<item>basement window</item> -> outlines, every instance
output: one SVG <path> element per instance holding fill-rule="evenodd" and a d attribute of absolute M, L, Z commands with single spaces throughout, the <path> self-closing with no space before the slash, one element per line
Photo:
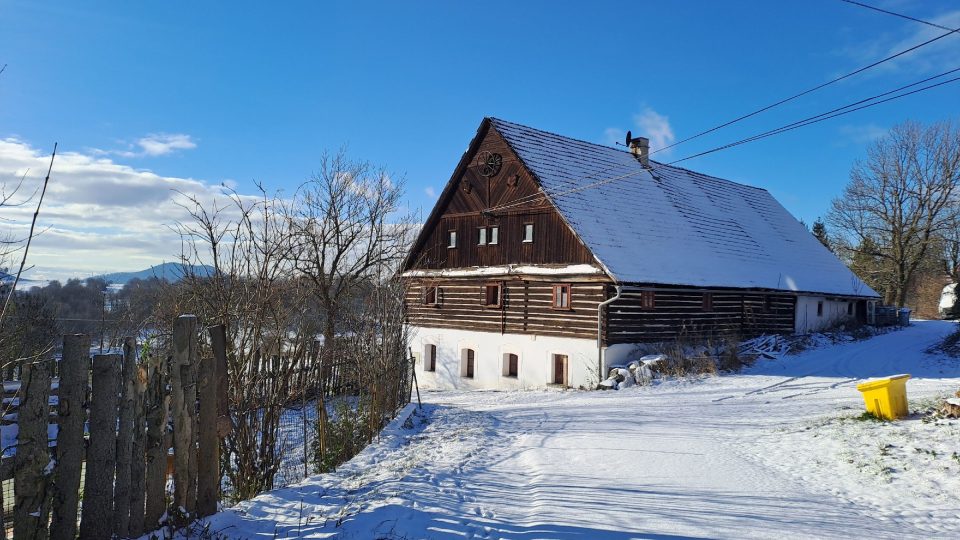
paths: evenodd
<path fill-rule="evenodd" d="M 454 230 L 450 230 L 448 234 L 448 243 L 447 248 L 457 248 L 457 232 Z"/>
<path fill-rule="evenodd" d="M 484 305 L 487 307 L 500 307 L 502 298 L 502 288 L 501 284 L 485 284 L 483 294 Z"/>
<path fill-rule="evenodd" d="M 702 306 L 702 311 L 707 312 L 713 311 L 712 293 L 708 292 L 703 293 Z"/>
<path fill-rule="evenodd" d="M 534 233 L 534 223 L 525 223 L 523 227 L 523 236 L 522 243 L 533 243 Z"/>
<path fill-rule="evenodd" d="M 641 291 L 641 308 L 650 310 L 655 308 L 655 291 Z"/>
<path fill-rule="evenodd" d="M 558 284 L 553 286 L 553 293 L 552 308 L 557 309 L 567 310 L 571 309 L 571 284 Z"/>

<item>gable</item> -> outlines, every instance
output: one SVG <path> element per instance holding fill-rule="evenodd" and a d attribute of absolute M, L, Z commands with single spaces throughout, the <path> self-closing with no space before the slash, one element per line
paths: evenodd
<path fill-rule="evenodd" d="M 489 121 L 485 120 L 461 160 L 423 227 L 402 269 L 443 269 L 520 264 L 551 265 L 596 264 L 595 258 L 575 234 L 543 192 L 536 179 Z M 480 227 L 498 227 L 498 241 L 496 245 L 477 245 Z M 500 168 L 493 174 L 483 174 L 484 158 L 494 154 L 500 156 Z M 523 243 L 523 230 L 528 223 L 534 226 L 534 242 Z M 448 248 L 449 231 L 457 232 L 457 248 Z"/>

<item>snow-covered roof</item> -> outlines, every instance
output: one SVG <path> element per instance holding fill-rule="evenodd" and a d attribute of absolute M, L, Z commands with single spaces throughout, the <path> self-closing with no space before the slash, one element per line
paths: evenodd
<path fill-rule="evenodd" d="M 643 167 L 631 152 L 569 138 L 491 117 L 493 125 L 537 179 L 561 214 L 612 278 L 621 283 L 649 283 L 717 287 L 756 288 L 858 296 L 878 296 L 827 249 L 765 190 L 652 161 L 649 169 Z"/>

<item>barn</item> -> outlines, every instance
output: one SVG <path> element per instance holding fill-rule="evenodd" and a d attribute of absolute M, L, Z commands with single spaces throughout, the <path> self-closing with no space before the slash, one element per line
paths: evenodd
<path fill-rule="evenodd" d="M 764 333 L 807 333 L 850 321 L 870 322 L 878 295 L 858 278 L 765 190 L 651 160 L 646 139 L 635 138 L 623 149 L 594 144 L 494 118 L 484 119 L 425 223 L 403 264 L 408 319 L 419 384 L 424 387 L 508 389 L 559 386 L 587 387 L 598 382 L 597 373 L 628 358 L 640 343 L 672 341 L 681 335 L 746 337 Z"/>

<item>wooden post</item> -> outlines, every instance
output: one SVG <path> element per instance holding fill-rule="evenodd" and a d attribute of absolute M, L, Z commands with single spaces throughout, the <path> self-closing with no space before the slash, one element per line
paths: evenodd
<path fill-rule="evenodd" d="M 122 357 L 118 354 L 99 354 L 93 356 L 92 397 L 90 405 L 89 439 L 80 530 L 80 538 L 92 540 L 110 538 L 113 530 L 113 490 L 116 465 L 117 424 Z"/>
<path fill-rule="evenodd" d="M 195 332 L 197 320 L 194 315 L 181 315 L 175 322 L 173 334 L 173 358 L 171 366 L 171 411 L 174 428 L 173 435 L 174 457 L 174 495 L 173 504 L 174 508 L 181 509 L 189 516 L 193 516 L 196 497 L 196 487 L 195 478 L 191 478 L 191 455 L 196 453 L 191 410 L 196 410 L 196 388 L 192 379 L 191 361 L 195 355 Z"/>
<path fill-rule="evenodd" d="M 197 511 L 198 517 L 205 517 L 216 512 L 220 478 L 219 459 L 219 439 L 217 433 L 218 416 L 217 405 L 218 394 L 217 390 L 218 382 L 216 375 L 216 362 L 213 357 L 207 356 L 200 361 L 198 384 L 199 406 L 198 462 L 197 495 Z"/>
<path fill-rule="evenodd" d="M 49 501 L 47 490 L 49 484 L 46 470 L 49 462 L 48 439 L 50 376 L 48 362 L 44 361 L 24 362 L 21 368 L 20 404 L 18 412 L 18 440 L 15 461 L 14 491 L 15 495 L 14 520 L 14 539 L 43 538 L 47 536 Z"/>
<path fill-rule="evenodd" d="M 131 464 L 130 505 L 130 515 L 127 536 L 134 538 L 141 536 L 144 530 L 145 481 L 146 476 L 145 463 L 146 424 L 145 415 L 145 392 L 148 380 L 147 371 L 141 359 L 140 363 L 136 368 L 133 405 L 134 411 L 133 441 L 131 455 L 133 459 Z"/>
<path fill-rule="evenodd" d="M 166 509 L 165 493 L 168 449 L 167 425 L 169 406 L 169 396 L 166 390 L 168 378 L 166 358 L 155 352 L 147 356 L 147 386 L 145 398 L 146 405 L 145 410 L 147 428 L 145 449 L 146 457 L 145 499 L 144 529 L 149 530 L 157 529 L 161 524 L 160 520 Z"/>
<path fill-rule="evenodd" d="M 64 336 L 62 357 L 60 363 L 60 373 L 58 401 L 58 418 L 59 426 L 56 453 L 57 465 L 54 471 L 54 486 L 51 540 L 72 540 L 76 537 L 80 481 L 84 451 L 84 426 L 87 418 L 86 403 L 90 365 L 88 336 L 80 334 Z"/>
<path fill-rule="evenodd" d="M 211 340 L 211 347 L 215 362 L 217 384 L 216 388 L 217 394 L 218 435 L 221 439 L 227 436 L 232 426 L 230 419 L 228 396 L 228 366 L 226 346 L 226 333 L 224 325 L 216 325 L 208 328 Z"/>
<path fill-rule="evenodd" d="M 134 405 L 134 392 L 136 369 L 136 340 L 132 337 L 126 337 L 123 344 L 123 358 L 121 372 L 121 398 L 119 410 L 119 419 L 116 454 L 116 478 L 114 490 L 114 516 L 113 520 L 114 532 L 119 536 L 126 536 L 129 527 L 131 488 L 131 477 L 134 419 L 135 414 Z"/>

